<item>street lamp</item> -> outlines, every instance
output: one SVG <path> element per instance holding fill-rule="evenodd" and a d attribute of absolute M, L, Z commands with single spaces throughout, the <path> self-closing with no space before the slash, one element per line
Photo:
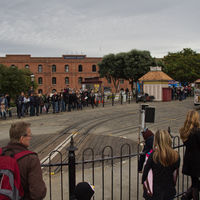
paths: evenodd
<path fill-rule="evenodd" d="M 31 79 L 32 86 L 34 86 L 35 75 L 33 74 L 30 75 Z"/>

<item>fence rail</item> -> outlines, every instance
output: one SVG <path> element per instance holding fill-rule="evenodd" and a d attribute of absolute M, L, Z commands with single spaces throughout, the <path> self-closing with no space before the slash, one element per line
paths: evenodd
<path fill-rule="evenodd" d="M 74 199 L 74 192 L 76 183 L 83 181 L 89 182 L 95 186 L 95 197 L 92 198 L 96 200 L 101 199 L 109 199 L 114 200 L 121 199 L 119 200 L 126 199 L 138 199 L 136 200 L 142 199 L 142 192 L 141 177 L 138 182 L 137 176 L 142 176 L 138 172 L 137 166 L 138 160 L 138 154 L 133 152 L 130 144 L 124 144 L 120 147 L 120 151 L 119 155 L 114 155 L 114 149 L 110 146 L 105 146 L 102 151 L 100 158 L 95 158 L 95 154 L 94 149 L 90 148 L 85 149 L 82 153 L 81 161 L 76 161 L 76 157 L 75 152 L 77 149 L 74 145 L 73 137 L 72 136 L 70 145 L 67 149 L 68 155 L 68 162 L 62 162 L 62 155 L 59 151 L 59 157 L 60 163 L 51 163 L 51 157 L 56 152 L 52 152 L 49 156 L 49 164 L 42 165 L 43 169 L 48 169 L 49 179 L 49 199 L 59 199 L 58 193 L 60 193 L 60 199 Z M 176 199 L 183 194 L 188 187 L 189 183 L 188 177 L 181 174 L 178 175 L 176 190 L 177 188 L 177 193 L 174 198 Z M 177 150 L 182 158 L 185 150 L 184 145 L 180 144 L 180 138 L 177 136 L 173 138 L 173 148 Z M 54 167 L 59 167 L 59 169 L 56 173 L 60 175 L 60 180 L 58 185 L 55 185 L 52 180 L 52 168 L 56 168 Z M 63 181 L 63 174 L 68 174 L 68 183 L 64 184 Z M 55 196 L 55 186 L 60 185 L 60 191 L 57 188 L 57 193 Z M 67 169 L 63 170 L 64 166 Z M 54 192 L 52 189 L 53 186 Z"/>

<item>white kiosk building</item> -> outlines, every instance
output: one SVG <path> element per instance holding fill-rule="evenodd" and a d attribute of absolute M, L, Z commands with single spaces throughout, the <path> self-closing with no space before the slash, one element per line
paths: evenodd
<path fill-rule="evenodd" d="M 168 86 L 168 82 L 172 80 L 174 80 L 161 70 L 163 69 L 162 68 L 157 66 L 158 67 L 150 67 L 150 71 L 140 78 L 140 79 L 138 80 L 143 82 L 143 92 L 149 94 L 149 96 L 154 96 L 155 99 L 153 100 L 158 101 L 170 101 L 171 99 L 171 90 Z"/>

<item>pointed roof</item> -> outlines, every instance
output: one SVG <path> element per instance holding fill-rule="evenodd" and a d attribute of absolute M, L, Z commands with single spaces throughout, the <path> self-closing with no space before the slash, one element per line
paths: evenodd
<path fill-rule="evenodd" d="M 200 79 L 198 79 L 194 82 L 196 83 L 200 83 Z"/>
<path fill-rule="evenodd" d="M 173 80 L 172 78 L 167 75 L 167 74 L 160 70 L 162 69 L 159 67 L 151 67 L 151 71 L 150 71 L 144 75 L 140 78 L 139 77 L 139 81 L 168 81 Z"/>

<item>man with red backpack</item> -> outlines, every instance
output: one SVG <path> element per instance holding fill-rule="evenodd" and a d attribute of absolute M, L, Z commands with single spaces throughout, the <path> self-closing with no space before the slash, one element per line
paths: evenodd
<path fill-rule="evenodd" d="M 30 127 L 30 123 L 22 122 L 17 122 L 12 124 L 9 131 L 10 137 L 10 141 L 6 147 L 0 148 L 0 199 L 11 199 L 36 200 L 40 200 L 44 198 L 46 194 L 46 188 L 45 184 L 43 180 L 41 168 L 39 159 L 36 153 L 29 151 L 28 148 L 30 145 L 30 141 L 32 136 Z"/>

